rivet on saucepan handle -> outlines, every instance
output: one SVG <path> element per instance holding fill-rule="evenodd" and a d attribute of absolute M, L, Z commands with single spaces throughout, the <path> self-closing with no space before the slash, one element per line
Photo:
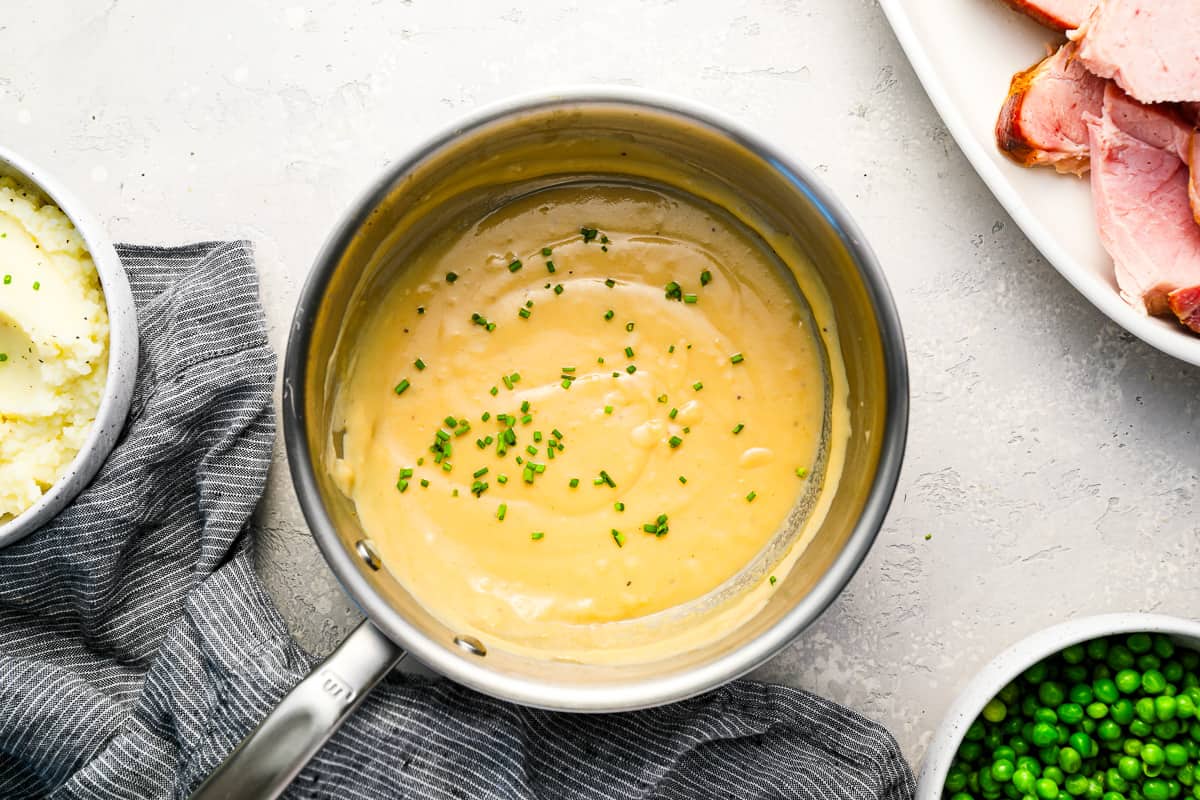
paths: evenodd
<path fill-rule="evenodd" d="M 484 657 L 487 653 L 486 647 L 480 640 L 475 637 L 467 635 L 459 635 L 454 638 L 454 643 L 467 652 L 479 657 Z"/>
<path fill-rule="evenodd" d="M 357 540 L 355 547 L 356 551 L 362 560 L 373 570 L 379 570 L 382 565 L 381 559 L 373 542 L 368 539 Z"/>

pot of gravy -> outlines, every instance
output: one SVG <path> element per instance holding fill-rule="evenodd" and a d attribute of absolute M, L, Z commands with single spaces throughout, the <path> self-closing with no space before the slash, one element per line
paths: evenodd
<path fill-rule="evenodd" d="M 398 163 L 354 206 L 330 239 L 307 280 L 294 319 L 284 371 L 284 427 L 293 478 L 306 519 L 328 563 L 368 619 L 261 724 L 195 797 L 276 796 L 375 684 L 407 653 L 454 681 L 511 702 L 567 711 L 606 712 L 643 708 L 692 696 L 746 673 L 789 643 L 831 603 L 862 561 L 881 526 L 898 477 L 907 427 L 907 368 L 898 316 L 878 264 L 848 215 L 808 172 L 716 113 L 642 92 L 585 90 L 521 100 L 480 113 Z"/>

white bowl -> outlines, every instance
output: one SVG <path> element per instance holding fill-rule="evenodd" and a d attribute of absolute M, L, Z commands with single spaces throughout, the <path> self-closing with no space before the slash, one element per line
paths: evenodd
<path fill-rule="evenodd" d="M 1080 618 L 1042 630 L 1020 641 L 1005 651 L 982 669 L 954 701 L 930 743 L 918 780 L 917 800 L 940 800 L 945 780 L 955 754 L 967 729 L 980 714 L 984 705 L 1006 685 L 1031 665 L 1072 645 L 1107 636 L 1143 632 L 1168 634 L 1180 644 L 1200 650 L 1200 622 L 1170 616 L 1133 613 L 1119 613 Z"/>
<path fill-rule="evenodd" d="M 95 421 L 82 447 L 58 481 L 32 506 L 16 517 L 0 525 L 0 548 L 12 544 L 50 521 L 88 485 L 113 449 L 129 411 L 137 368 L 139 347 L 136 312 L 127 278 L 113 245 L 97 219 L 90 214 L 58 180 L 16 153 L 0 146 L 0 176 L 11 177 L 40 191 L 67 215 L 83 238 L 96 266 L 105 297 L 109 321 L 109 362 L 105 388 Z"/>

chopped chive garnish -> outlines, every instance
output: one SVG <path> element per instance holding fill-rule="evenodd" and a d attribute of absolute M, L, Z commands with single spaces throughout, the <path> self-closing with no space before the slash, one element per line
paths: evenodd
<path fill-rule="evenodd" d="M 660 394 L 657 398 L 657 403 L 664 404 L 668 402 L 668 396 L 665 394 Z"/>
<path fill-rule="evenodd" d="M 531 466 L 525 465 L 523 472 L 523 479 L 525 483 L 530 484 L 534 483 L 534 472 Z"/>
<path fill-rule="evenodd" d="M 521 424 L 528 424 L 532 422 L 532 416 L 526 413 L 521 419 Z"/>
<path fill-rule="evenodd" d="M 620 373 L 615 371 L 610 374 L 614 378 L 618 378 L 620 377 Z"/>
<path fill-rule="evenodd" d="M 623 512 L 625 509 L 625 504 L 619 501 L 614 504 L 614 509 L 619 512 Z"/>
<path fill-rule="evenodd" d="M 750 491 L 746 496 L 746 502 L 753 502 L 757 495 L 755 491 Z"/>
<path fill-rule="evenodd" d="M 437 439 L 443 442 L 447 441 L 450 437 L 449 433 L 445 430 L 439 429 L 435 435 Z"/>
<path fill-rule="evenodd" d="M 799 467 L 795 469 L 795 474 L 800 478 L 805 478 L 808 474 L 808 470 L 803 467 Z"/>
<path fill-rule="evenodd" d="M 777 580 L 776 576 L 772 575 L 770 576 L 769 577 L 769 581 L 770 585 L 774 586 L 777 582 Z"/>
<path fill-rule="evenodd" d="M 36 291 L 40 290 L 40 285 L 41 285 L 39 281 L 35 281 L 32 286 L 33 290 Z"/>
<path fill-rule="evenodd" d="M 633 332 L 635 327 L 635 323 L 631 321 L 626 324 L 625 328 L 627 332 Z"/>
<path fill-rule="evenodd" d="M 3 285 L 7 285 L 11 284 L 12 280 L 12 274 L 5 274 L 3 280 Z"/>
<path fill-rule="evenodd" d="M 682 430 L 684 434 L 689 434 L 690 432 L 690 427 L 685 426 Z"/>
<path fill-rule="evenodd" d="M 542 431 L 535 431 L 533 435 L 534 442 L 541 442 L 543 438 Z"/>
<path fill-rule="evenodd" d="M 600 479 L 611 488 L 616 488 L 615 481 L 609 475 L 605 470 L 601 470 L 599 474 Z"/>
<path fill-rule="evenodd" d="M 609 244 L 611 240 L 606 236 L 608 235 L 601 234 L 600 239 L 601 243 L 604 244 Z"/>
<path fill-rule="evenodd" d="M 668 353 L 674 354 L 675 350 L 675 345 L 673 344 L 668 347 Z"/>
<path fill-rule="evenodd" d="M 478 498 L 488 489 L 489 485 L 488 482 L 474 481 L 471 488 L 471 493 Z"/>
<path fill-rule="evenodd" d="M 473 473 L 473 477 L 477 479 L 487 474 L 489 470 L 487 466 L 481 468 Z"/>
<path fill-rule="evenodd" d="M 419 370 L 425 370 L 426 366 L 425 362 L 421 358 L 417 358 L 415 362 L 414 361 L 414 366 Z"/>
<path fill-rule="evenodd" d="M 712 281 L 712 273 L 708 270 L 703 270 L 700 275 L 700 281 L 702 286 L 705 286 Z"/>
<path fill-rule="evenodd" d="M 606 415 L 610 415 L 613 413 L 614 407 L 610 405 L 606 405 L 604 408 L 604 412 Z"/>
<path fill-rule="evenodd" d="M 686 477 L 682 475 L 680 475 L 678 479 L 681 484 L 685 484 L 688 482 Z"/>
<path fill-rule="evenodd" d="M 578 478 L 571 478 L 569 481 L 569 488 L 577 488 L 580 482 Z"/>
<path fill-rule="evenodd" d="M 420 484 L 422 488 L 428 488 L 430 482 L 426 479 L 420 479 Z"/>
<path fill-rule="evenodd" d="M 564 290 L 563 284 L 556 284 L 553 289 L 554 293 L 557 295 L 561 295 Z"/>
<path fill-rule="evenodd" d="M 2 363 L 7 362 L 9 357 L 8 354 L 4 353 L 0 353 L 0 363 Z"/>
<path fill-rule="evenodd" d="M 527 445 L 526 452 L 530 455 L 538 455 L 539 449 L 533 445 Z"/>
<path fill-rule="evenodd" d="M 615 315 L 615 313 L 611 308 L 605 312 L 604 317 L 605 321 L 611 321 Z"/>
<path fill-rule="evenodd" d="M 409 481 L 402 478 L 397 481 L 397 488 L 402 494 L 406 491 L 409 485 Z"/>
<path fill-rule="evenodd" d="M 572 383 L 571 379 L 564 377 L 562 381 L 561 380 L 561 385 L 563 389 L 569 389 Z"/>
<path fill-rule="evenodd" d="M 399 478 L 411 478 L 415 471 L 411 468 L 402 468 L 399 473 Z"/>
<path fill-rule="evenodd" d="M 448 272 L 445 277 L 447 283 L 453 284 L 459 277 L 456 273 L 452 272 Z"/>
<path fill-rule="evenodd" d="M 509 377 L 512 383 L 515 384 L 519 382 L 521 378 L 520 374 L 514 371 Z"/>
<path fill-rule="evenodd" d="M 425 312 L 425 307 L 423 306 L 418 306 L 417 309 L 417 313 L 422 316 Z"/>
<path fill-rule="evenodd" d="M 448 472 L 452 471 L 453 468 L 451 463 L 445 460 L 442 464 L 443 471 Z"/>
<path fill-rule="evenodd" d="M 677 407 L 673 407 L 668 414 L 669 418 L 675 419 L 679 411 Z"/>
<path fill-rule="evenodd" d="M 508 265 L 509 273 L 514 273 L 522 268 L 523 264 L 519 259 L 512 262 Z"/>
<path fill-rule="evenodd" d="M 678 448 L 683 441 L 680 437 L 672 435 L 668 441 L 671 448 Z"/>
<path fill-rule="evenodd" d="M 669 300 L 680 300 L 682 297 L 682 290 L 681 285 L 674 281 L 670 281 L 665 287 L 665 297 Z"/>
<path fill-rule="evenodd" d="M 527 308 L 521 308 L 518 312 L 519 317 L 525 319 L 529 319 L 531 315 L 531 311 Z"/>
<path fill-rule="evenodd" d="M 692 385 L 692 388 L 697 391 L 703 389 L 703 383 L 699 381 L 698 381 Z"/>
<path fill-rule="evenodd" d="M 481 421 L 485 422 L 489 421 L 492 413 L 485 411 L 481 416 Z"/>
<path fill-rule="evenodd" d="M 735 435 L 739 434 L 745 427 L 743 423 L 739 423 L 732 429 L 732 433 Z"/>
<path fill-rule="evenodd" d="M 626 367 L 626 372 L 629 374 L 633 374 L 637 371 L 637 367 L 631 364 Z"/>
<path fill-rule="evenodd" d="M 531 540 L 538 541 L 544 538 L 544 532 L 536 531 L 531 533 Z"/>
<path fill-rule="evenodd" d="M 513 388 L 513 383 L 510 377 L 506 375 L 502 377 L 502 381 L 506 388 L 510 390 Z"/>
<path fill-rule="evenodd" d="M 552 274 L 556 272 L 556 267 L 553 261 L 547 260 L 545 263 L 548 272 Z"/>
<path fill-rule="evenodd" d="M 598 230 L 593 228 L 581 227 L 580 232 L 585 243 L 589 243 L 596 238 L 598 234 Z"/>
<path fill-rule="evenodd" d="M 611 530 L 611 535 L 618 547 L 623 547 L 625 542 L 625 536 L 615 528 Z"/>
<path fill-rule="evenodd" d="M 498 388 L 497 386 L 493 386 L 489 389 L 489 393 L 493 396 L 496 396 L 498 393 Z"/>
<path fill-rule="evenodd" d="M 606 287 L 611 288 L 615 287 L 616 283 L 614 279 L 609 278 L 604 281 Z"/>
<path fill-rule="evenodd" d="M 526 400 L 521 403 L 520 409 L 523 414 L 529 411 L 531 406 L 529 401 Z"/>
<path fill-rule="evenodd" d="M 451 416 L 446 416 L 443 421 L 447 427 L 452 429 L 458 426 L 458 421 L 455 417 Z"/>
<path fill-rule="evenodd" d="M 547 257 L 552 256 L 552 249 L 549 247 L 543 247 L 541 251 L 542 256 Z"/>
<path fill-rule="evenodd" d="M 597 363 L 601 365 L 603 365 L 605 362 L 603 357 L 598 357 L 597 359 Z"/>
<path fill-rule="evenodd" d="M 743 362 L 744 358 L 743 354 L 739 352 L 734 354 L 730 357 L 731 364 L 738 364 Z"/>
<path fill-rule="evenodd" d="M 454 488 L 451 493 L 452 497 L 457 497 L 459 496 L 459 492 L 457 488 Z"/>
<path fill-rule="evenodd" d="M 572 366 L 565 366 L 560 368 L 560 371 L 564 373 L 573 373 L 576 371 L 576 367 Z"/>
<path fill-rule="evenodd" d="M 411 385 L 408 379 L 403 379 L 395 386 L 394 390 L 395 394 L 400 395 L 404 393 Z"/>
<path fill-rule="evenodd" d="M 556 439 L 560 440 L 563 438 L 563 434 L 556 428 L 551 431 L 551 433 Z"/>
<path fill-rule="evenodd" d="M 698 301 L 698 295 L 690 293 L 683 295 L 683 299 L 684 303 L 689 304 L 696 304 Z"/>
<path fill-rule="evenodd" d="M 508 482 L 508 476 L 502 473 L 497 475 L 496 479 L 499 484 L 503 485 Z"/>
<path fill-rule="evenodd" d="M 624 348 L 624 352 L 627 358 L 634 358 L 634 352 L 633 347 L 627 346 Z"/>
<path fill-rule="evenodd" d="M 507 508 L 506 504 L 502 503 L 498 507 L 496 515 L 497 519 L 501 521 L 505 519 Z"/>
<path fill-rule="evenodd" d="M 649 533 L 655 533 L 657 530 L 657 526 L 652 523 L 647 523 L 642 526 L 643 531 Z"/>

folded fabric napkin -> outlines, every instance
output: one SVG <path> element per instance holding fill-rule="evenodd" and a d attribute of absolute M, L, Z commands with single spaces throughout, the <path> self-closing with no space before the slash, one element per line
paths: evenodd
<path fill-rule="evenodd" d="M 315 663 L 291 638 L 253 571 L 247 522 L 264 488 L 274 433 L 272 398 L 276 362 L 267 340 L 250 246 L 238 241 L 165 248 L 120 246 L 139 312 L 142 352 L 132 413 L 122 439 L 94 484 L 50 525 L 0 553 L 0 798 L 184 798 Z M 397 674 L 383 683 L 301 774 L 285 796 L 292 798 L 769 798 L 902 800 L 913 797 L 914 779 L 893 738 L 883 728 L 845 709 L 802 691 L 741 681 L 690 701 L 638 713 L 596 716 L 556 714 L 505 704 L 451 684 Z"/>

